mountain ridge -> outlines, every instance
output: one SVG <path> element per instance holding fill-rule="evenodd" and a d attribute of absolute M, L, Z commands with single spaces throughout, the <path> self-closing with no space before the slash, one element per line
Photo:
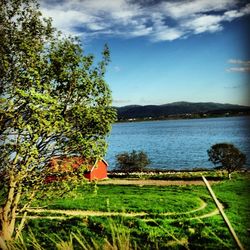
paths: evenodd
<path fill-rule="evenodd" d="M 192 102 L 178 101 L 180 102 L 175 102 L 158 105 L 128 105 L 120 107 L 114 107 L 117 111 L 118 116 L 118 120 L 137 119 L 141 119 L 150 118 L 154 119 L 161 118 L 167 118 L 170 116 L 178 116 L 200 114 L 200 115 L 211 114 L 235 113 L 239 112 L 250 113 L 250 107 L 242 105 L 226 103 L 206 102 Z"/>

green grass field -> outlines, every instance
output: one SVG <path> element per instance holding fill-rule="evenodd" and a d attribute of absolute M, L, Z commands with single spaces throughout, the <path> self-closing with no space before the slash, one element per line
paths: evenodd
<path fill-rule="evenodd" d="M 79 187 L 72 198 L 54 198 L 50 204 L 43 202 L 37 202 L 32 206 L 46 206 L 47 212 L 39 213 L 33 211 L 30 215 L 39 215 L 41 218 L 29 219 L 24 230 L 24 237 L 30 237 L 30 229 L 35 237 L 45 249 L 56 249 L 52 239 L 57 240 L 59 236 L 61 240 L 69 240 L 72 232 L 86 240 L 88 249 L 100 249 L 104 246 L 106 241 L 113 242 L 115 237 L 121 241 L 129 241 L 130 249 L 237 249 L 233 240 L 221 216 L 216 213 L 216 208 L 205 186 L 130 186 L 108 185 L 99 185 L 96 191 L 87 187 Z M 250 225 L 250 206 L 249 202 L 250 178 L 246 175 L 238 175 L 232 181 L 227 180 L 213 185 L 212 187 L 223 206 L 239 238 L 246 249 L 250 249 L 249 231 Z M 82 216 L 78 215 L 72 216 L 53 213 L 53 210 L 81 210 L 90 211 L 89 215 Z M 73 239 L 74 249 L 83 249 L 77 240 Z M 104 212 L 98 216 L 91 216 L 91 211 Z M 112 212 L 121 212 L 121 215 L 106 216 Z M 61 216 L 52 220 L 47 217 L 51 216 Z"/>

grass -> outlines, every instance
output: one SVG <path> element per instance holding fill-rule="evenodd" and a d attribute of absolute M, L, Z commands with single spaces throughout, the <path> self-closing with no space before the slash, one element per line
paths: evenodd
<path fill-rule="evenodd" d="M 244 242 L 248 242 L 248 246 L 250 246 L 249 242 L 250 226 L 250 202 L 249 198 L 250 184 L 250 178 L 244 179 L 239 177 L 229 181 L 225 182 L 221 185 L 215 185 L 214 190 L 217 195 L 218 199 L 221 200 L 226 208 L 226 212 L 229 219 L 236 232 L 239 236 Z"/>
<path fill-rule="evenodd" d="M 103 185 L 98 187 L 97 193 L 80 186 L 74 194 L 74 198 L 57 198 L 50 204 L 39 202 L 33 205 L 42 206 L 47 205 L 48 208 L 57 209 L 74 209 L 104 211 L 129 212 L 147 212 L 146 216 L 131 217 L 113 216 L 112 218 L 103 216 L 99 217 L 90 216 L 86 217 L 67 217 L 63 220 L 49 220 L 45 218 L 29 220 L 24 230 L 24 239 L 30 239 L 29 229 L 31 229 L 36 239 L 46 249 L 56 249 L 56 242 L 58 238 L 67 245 L 71 239 L 74 249 L 84 249 L 76 238 L 70 235 L 75 234 L 81 240 L 90 244 L 88 249 L 102 249 L 103 245 L 111 247 L 105 249 L 118 249 L 113 247 L 124 242 L 128 249 L 205 249 L 237 249 L 225 224 L 220 215 L 199 219 L 200 216 L 214 211 L 215 206 L 205 186 L 125 186 Z M 248 175 L 236 175 L 234 179 L 230 181 L 226 180 L 212 186 L 213 190 L 224 207 L 225 211 L 245 249 L 250 249 L 249 230 L 250 207 L 249 201 L 250 179 Z M 198 211 L 190 212 L 192 210 L 199 208 L 202 200 L 207 203 L 206 207 Z M 163 215 L 163 213 L 170 212 L 176 214 Z"/>
<path fill-rule="evenodd" d="M 173 186 L 169 187 L 157 187 L 153 186 L 149 187 L 108 185 L 99 186 L 98 193 L 94 194 L 90 191 L 85 191 L 80 188 L 77 191 L 75 198 L 65 198 L 57 199 L 52 203 L 46 205 L 46 202 L 38 204 L 41 206 L 47 205 L 47 208 L 52 209 L 76 209 L 100 211 L 125 212 L 143 212 L 152 213 L 175 212 L 179 212 L 188 211 L 199 207 L 200 203 L 200 199 L 196 197 L 190 192 L 190 188 L 184 186 L 182 187 Z M 176 206 L 177 202 L 179 206 Z"/>

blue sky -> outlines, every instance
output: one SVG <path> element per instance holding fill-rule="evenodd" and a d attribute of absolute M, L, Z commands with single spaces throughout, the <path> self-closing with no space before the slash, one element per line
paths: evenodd
<path fill-rule="evenodd" d="M 189 1 L 179 0 L 175 1 L 151 0 L 80 0 L 48 1 L 42 0 L 41 9 L 44 15 L 52 17 L 55 26 L 67 35 L 78 35 L 83 42 L 86 53 L 93 53 L 98 58 L 105 43 L 110 47 L 111 55 L 111 62 L 107 70 L 106 79 L 112 91 L 113 101 L 114 106 L 121 106 L 135 104 L 145 105 L 152 104 L 163 104 L 178 101 L 203 102 L 214 102 L 250 105 L 249 94 L 250 57 L 248 47 L 249 37 L 247 24 L 250 20 L 250 5 L 247 1 L 227 0 L 193 0 Z"/>

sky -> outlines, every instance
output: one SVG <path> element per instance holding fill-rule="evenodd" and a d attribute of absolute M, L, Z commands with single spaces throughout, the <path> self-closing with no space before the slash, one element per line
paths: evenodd
<path fill-rule="evenodd" d="M 237 104 L 250 106 L 250 68 L 249 39 L 250 5 L 247 1 L 229 0 L 63 0 L 40 0 L 41 10 L 44 16 L 52 17 L 54 26 L 63 32 L 63 34 L 77 36 L 81 39 L 85 53 L 94 54 L 98 61 L 105 43 L 109 45 L 111 56 L 111 60 L 105 78 L 111 89 L 114 106 L 137 105 L 157 105 L 180 101 L 197 102 L 213 102 Z"/>

